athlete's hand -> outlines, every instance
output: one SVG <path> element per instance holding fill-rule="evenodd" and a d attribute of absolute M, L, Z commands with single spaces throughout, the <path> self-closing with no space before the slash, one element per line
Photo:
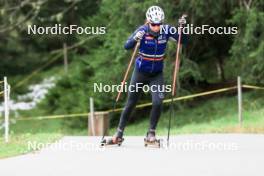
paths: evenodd
<path fill-rule="evenodd" d="M 187 23 L 185 18 L 181 17 L 180 19 L 179 17 L 178 24 L 182 26 L 183 26 Z"/>
<path fill-rule="evenodd" d="M 179 26 L 183 26 L 187 23 L 186 20 L 187 14 L 183 14 L 178 20 L 178 22 Z"/>
<path fill-rule="evenodd" d="M 142 39 L 145 33 L 144 31 L 139 31 L 135 34 L 134 39 L 134 40 L 138 41 Z"/>

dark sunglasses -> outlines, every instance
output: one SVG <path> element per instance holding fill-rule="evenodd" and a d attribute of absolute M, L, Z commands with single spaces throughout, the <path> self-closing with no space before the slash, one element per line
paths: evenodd
<path fill-rule="evenodd" d="M 152 23 L 149 25 L 154 26 L 152 27 L 163 25 L 160 23 L 161 24 L 156 24 Z"/>

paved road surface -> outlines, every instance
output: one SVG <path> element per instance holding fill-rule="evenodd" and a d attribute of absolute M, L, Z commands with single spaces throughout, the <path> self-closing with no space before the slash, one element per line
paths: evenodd
<path fill-rule="evenodd" d="M 37 152 L 24 155 L 0 160 L 0 176 L 87 176 L 91 175 L 102 176 L 110 175 L 119 176 L 127 176 L 143 175 L 160 176 L 164 175 L 183 176 L 264 176 L 264 135 L 242 134 L 203 134 L 199 135 L 180 135 L 171 137 L 171 143 L 170 147 L 158 148 L 145 148 L 143 145 L 143 137 L 126 137 L 122 147 L 112 147 L 102 148 L 98 147 L 99 137 L 65 137 L 59 141 Z M 33 148 L 35 143 L 31 143 Z"/>

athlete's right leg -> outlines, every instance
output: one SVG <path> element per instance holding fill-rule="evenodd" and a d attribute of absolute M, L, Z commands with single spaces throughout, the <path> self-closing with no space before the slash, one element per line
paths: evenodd
<path fill-rule="evenodd" d="M 130 86 L 131 90 L 128 91 L 128 96 L 126 104 L 123 111 L 122 111 L 117 131 L 117 136 L 123 136 L 123 132 L 125 128 L 127 122 L 129 118 L 131 113 L 136 105 L 137 102 L 142 91 L 142 89 L 136 87 L 136 84 L 140 83 L 143 87 L 143 85 L 146 79 L 144 75 L 137 70 L 137 68 L 135 68 L 133 72 L 132 77 L 130 82 Z"/>

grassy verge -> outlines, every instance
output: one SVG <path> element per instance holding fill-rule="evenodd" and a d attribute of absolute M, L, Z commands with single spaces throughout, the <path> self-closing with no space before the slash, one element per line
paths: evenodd
<path fill-rule="evenodd" d="M 55 141 L 61 138 L 62 136 L 62 134 L 58 133 L 38 133 L 34 134 L 28 133 L 23 134 L 11 135 L 9 143 L 4 143 L 4 139 L 2 138 L 0 138 L 0 158 L 2 158 L 19 155 L 28 153 L 33 151 L 33 149 L 28 146 L 28 142 L 45 143 L 50 143 Z"/>
<path fill-rule="evenodd" d="M 240 127 L 238 123 L 237 106 L 237 100 L 235 96 L 233 97 L 216 98 L 206 101 L 202 101 L 193 107 L 184 108 L 176 110 L 175 109 L 174 116 L 172 119 L 171 130 L 172 135 L 180 134 L 197 133 L 234 133 L 238 132 L 245 133 L 264 133 L 264 93 L 260 91 L 254 91 L 256 92 L 244 93 L 243 98 L 243 123 Z M 126 128 L 125 135 L 145 135 L 149 125 L 149 121 L 147 117 L 144 120 L 130 125 Z M 165 111 L 160 119 L 157 130 L 158 135 L 167 135 L 167 128 L 169 119 L 170 111 Z M 110 130 L 110 134 L 114 134 L 115 128 Z"/>
<path fill-rule="evenodd" d="M 235 96 L 229 97 L 222 97 L 210 99 L 211 100 L 197 102 L 195 105 L 175 110 L 175 115 L 172 119 L 171 130 L 172 135 L 180 134 L 201 133 L 231 133 L 235 132 L 244 133 L 264 133 L 264 91 L 255 91 L 243 94 L 243 125 L 239 128 L 237 117 L 237 101 Z M 70 129 L 65 127 L 62 119 L 51 119 L 47 120 L 18 121 L 14 124 L 11 124 L 11 134 L 10 143 L 6 144 L 5 145 L 3 137 L 0 138 L 0 158 L 13 156 L 31 152 L 28 148 L 28 142 L 30 141 L 44 143 L 50 143 L 55 141 L 66 135 L 87 135 L 87 129 L 80 128 Z M 125 135 L 145 135 L 148 128 L 149 121 L 147 117 L 142 120 L 139 120 L 127 126 Z M 167 135 L 167 126 L 170 113 L 169 111 L 164 111 L 160 120 L 157 131 L 158 135 Z M 115 133 L 115 128 L 111 128 L 110 133 L 111 134 Z M 2 130 L 0 134 L 4 134 Z M 36 113 L 35 110 L 31 112 Z"/>
<path fill-rule="evenodd" d="M 63 119 L 49 119 L 47 120 L 36 120 L 22 121 L 18 121 L 14 124 L 10 124 L 10 138 L 9 143 L 4 143 L 4 139 L 1 135 L 0 140 L 0 158 L 4 158 L 23 154 L 35 151 L 29 146 L 29 142 L 34 143 L 48 144 L 54 142 L 67 135 L 87 135 L 87 130 L 74 129 L 72 130 L 64 127 Z M 1 130 L 1 134 L 3 134 L 3 130 Z"/>

